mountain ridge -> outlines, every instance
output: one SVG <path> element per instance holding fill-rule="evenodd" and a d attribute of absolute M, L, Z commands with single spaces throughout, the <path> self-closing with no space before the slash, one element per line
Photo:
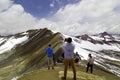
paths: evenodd
<path fill-rule="evenodd" d="M 86 39 L 82 39 L 81 36 L 76 38 L 77 37 L 67 36 L 63 35 L 65 34 L 58 33 L 54 33 L 50 30 L 46 28 L 42 29 L 39 29 L 29 30 L 25 32 L 17 33 L 18 34 L 8 36 L 0 37 L 0 47 L 4 47 L 2 48 L 0 48 L 0 52 L 4 50 L 5 51 L 1 54 L 0 55 L 0 79 L 3 80 L 9 80 L 13 79 L 13 77 L 19 76 L 28 72 L 35 71 L 33 70 L 38 70 L 47 65 L 47 59 L 45 51 L 45 48 L 49 45 L 47 44 L 52 44 L 52 46 L 54 50 L 55 58 L 57 59 L 61 57 L 62 49 L 61 47 L 63 42 L 65 38 L 70 37 L 72 37 L 74 43 L 76 48 L 75 51 L 79 52 L 80 57 L 81 56 L 83 63 L 82 63 L 84 66 L 85 68 L 86 63 L 83 61 L 87 59 L 87 56 L 90 52 L 96 59 L 96 63 L 95 65 L 101 68 L 101 69 L 111 73 L 114 75 L 119 75 L 119 71 L 120 65 L 119 66 L 120 61 L 119 60 L 120 56 L 119 51 L 120 53 L 120 39 L 118 34 L 117 39 L 115 37 L 114 40 L 115 42 L 111 42 L 113 39 L 106 39 L 110 41 L 104 41 L 104 38 L 102 38 L 96 35 L 92 36 L 89 35 L 88 34 Z M 8 45 L 10 44 L 14 47 L 8 48 Z M 111 67 L 109 66 L 114 66 L 116 67 Z M 4 70 L 7 70 L 5 73 Z M 4 39 L 5 38 L 7 39 Z M 15 43 L 17 44 L 14 44 Z M 110 71 L 111 70 L 113 71 Z"/>
<path fill-rule="evenodd" d="M 2 54 L 0 56 L 1 56 L 0 65 L 0 69 L 3 70 L 4 70 L 5 67 L 10 66 L 7 68 L 10 68 L 7 72 L 11 72 L 11 74 L 9 74 L 2 72 L 0 73 L 1 77 L 3 74 L 6 75 L 6 80 L 10 80 L 10 76 L 12 79 L 12 75 L 16 76 L 24 73 L 27 72 L 31 71 L 32 69 L 36 69 L 45 64 L 46 64 L 46 62 L 45 57 L 46 59 L 45 49 L 50 43 L 53 44 L 61 39 L 63 39 L 61 38 L 59 33 L 55 33 L 55 34 L 53 33 L 49 30 L 45 28 L 46 29 L 39 30 L 35 31 L 37 30 L 30 32 L 32 31 L 27 31 L 31 33 L 28 35 L 27 33 L 27 35 L 29 38 L 25 41 L 19 44 L 18 44 L 11 49 L 10 51 L 8 50 Z M 22 36 L 18 36 L 21 34 L 17 34 L 17 38 Z M 56 45 L 54 46 L 58 46 L 60 45 Z M 13 70 L 12 68 L 13 66 L 14 68 Z"/>

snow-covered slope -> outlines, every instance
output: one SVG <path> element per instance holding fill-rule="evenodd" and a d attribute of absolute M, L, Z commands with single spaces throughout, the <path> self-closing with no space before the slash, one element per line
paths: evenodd
<path fill-rule="evenodd" d="M 117 46 L 114 46 L 114 45 L 102 44 L 102 45 L 101 44 L 94 44 L 88 41 L 81 40 L 78 42 L 75 41 L 75 38 L 73 38 L 74 41 L 73 42 L 75 45 L 76 48 L 75 48 L 75 52 L 77 51 L 77 52 L 79 52 L 80 55 L 83 55 L 84 58 L 87 59 L 87 58 L 86 58 L 87 56 L 85 56 L 83 54 L 86 54 L 86 53 L 89 54 L 90 53 L 90 51 L 88 51 L 86 49 L 90 50 L 95 52 L 98 52 L 103 50 L 112 50 L 112 51 L 117 51 L 120 52 L 120 48 L 118 48 Z M 83 53 L 82 51 L 85 50 L 86 52 Z M 81 50 L 82 50 L 82 51 Z"/>
<path fill-rule="evenodd" d="M 84 59 L 87 59 L 88 58 L 88 54 L 91 53 L 95 59 L 95 64 L 102 67 L 107 70 L 111 72 L 120 77 L 120 47 L 117 47 L 120 46 L 120 45 L 119 41 L 118 43 L 113 43 L 109 42 L 109 44 L 104 44 L 106 43 L 100 44 L 96 43 L 96 44 L 93 43 L 88 40 L 85 40 L 77 39 L 73 37 L 73 42 L 75 45 L 75 52 L 78 52 L 80 56 Z M 102 40 L 101 38 L 93 36 L 92 35 L 92 39 L 94 37 L 94 41 L 95 39 L 97 40 Z M 117 44 L 118 46 L 116 46 Z"/>
<path fill-rule="evenodd" d="M 72 37 L 73 41 L 73 44 L 75 44 L 75 51 L 73 52 L 78 52 L 82 59 L 88 60 L 86 59 L 88 59 L 88 55 L 90 52 L 95 59 L 95 64 L 99 66 L 100 67 L 104 68 L 106 70 L 111 72 L 116 75 L 120 77 L 120 47 L 119 36 L 116 36 L 113 41 L 113 39 L 113 37 L 110 35 L 111 38 L 112 37 L 112 39 L 110 38 L 109 37 L 109 36 L 101 37 L 102 36 L 98 35 L 96 36 L 86 36 L 89 37 L 85 39 L 87 40 L 84 40 L 80 37 Z M 63 35 L 66 38 L 71 36 Z"/>
<path fill-rule="evenodd" d="M 0 45 L 1 43 L 0 48 L 0 54 L 1 54 L 12 49 L 14 46 L 15 48 L 15 45 L 22 43 L 28 39 L 28 37 L 26 35 L 18 38 L 16 38 L 13 36 L 9 38 L 3 37 L 5 38 L 1 37 L 3 38 L 0 38 Z"/>

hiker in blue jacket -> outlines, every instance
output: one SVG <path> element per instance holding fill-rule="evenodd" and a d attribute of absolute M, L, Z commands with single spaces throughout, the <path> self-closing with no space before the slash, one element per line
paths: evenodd
<path fill-rule="evenodd" d="M 51 46 L 51 45 L 50 43 L 46 49 L 46 51 L 48 59 L 48 69 L 49 71 L 51 66 L 53 70 L 54 69 L 53 58 L 53 50 Z"/>

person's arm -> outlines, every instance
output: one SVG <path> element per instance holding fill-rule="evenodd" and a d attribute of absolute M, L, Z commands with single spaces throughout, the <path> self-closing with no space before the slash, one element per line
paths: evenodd
<path fill-rule="evenodd" d="M 78 54 L 79 58 L 80 61 L 81 59 L 81 58 Z"/>
<path fill-rule="evenodd" d="M 88 63 L 90 63 L 90 58 L 88 58 Z"/>
<path fill-rule="evenodd" d="M 45 50 L 45 51 L 47 55 L 47 47 Z"/>

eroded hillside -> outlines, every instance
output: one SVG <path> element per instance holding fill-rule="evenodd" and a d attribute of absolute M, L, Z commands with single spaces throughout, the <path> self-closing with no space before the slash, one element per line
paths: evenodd
<path fill-rule="evenodd" d="M 27 72 L 41 68 L 42 66 L 46 64 L 46 57 L 45 48 L 49 45 L 47 44 L 52 44 L 52 46 L 54 49 L 54 53 L 55 53 L 60 49 L 57 47 L 60 47 L 63 39 L 59 33 L 54 33 L 49 30 L 45 28 L 46 29 L 34 30 L 30 30 L 24 33 L 20 33 L 15 35 L 11 35 L 11 36 L 7 38 L 13 37 L 17 38 L 15 39 L 25 36 L 29 37 L 28 38 L 28 39 L 20 44 L 18 44 L 15 46 L 10 50 L 3 52 L 5 53 L 0 54 L 0 80 L 9 80 L 16 76 L 20 75 Z"/>

